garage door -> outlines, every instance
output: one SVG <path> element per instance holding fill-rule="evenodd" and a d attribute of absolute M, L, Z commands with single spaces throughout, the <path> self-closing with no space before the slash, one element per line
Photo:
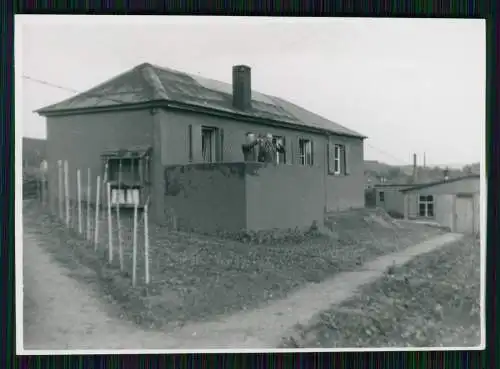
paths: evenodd
<path fill-rule="evenodd" d="M 468 195 L 457 195 L 456 199 L 455 214 L 455 231 L 459 233 L 472 234 L 474 231 L 474 226 L 473 197 Z"/>

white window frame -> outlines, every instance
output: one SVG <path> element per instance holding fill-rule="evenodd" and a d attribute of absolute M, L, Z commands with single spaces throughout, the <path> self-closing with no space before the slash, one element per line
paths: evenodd
<path fill-rule="evenodd" d="M 203 162 L 208 163 L 212 163 L 216 161 L 216 135 L 217 129 L 213 127 L 209 127 L 203 126 L 202 129 L 201 139 L 202 151 L 202 156 Z M 210 155 L 209 159 L 208 161 L 205 157 L 205 151 L 203 146 L 205 141 L 205 133 L 209 131 L 210 137 Z"/>
<path fill-rule="evenodd" d="M 300 138 L 299 141 L 299 156 L 301 165 L 306 166 L 312 166 L 313 164 L 313 157 L 312 140 L 305 138 Z M 308 153 L 309 151 L 309 154 L 310 162 L 307 162 Z"/>
<path fill-rule="evenodd" d="M 334 174 L 336 175 L 340 175 L 342 171 L 341 165 L 342 167 L 341 159 L 341 155 L 343 147 L 345 151 L 344 145 L 339 144 L 335 144 L 334 147 Z"/>
<path fill-rule="evenodd" d="M 280 161 L 280 158 L 281 154 L 276 149 L 276 156 L 275 161 L 276 159 L 276 164 L 286 164 L 286 151 L 283 155 L 283 161 Z M 278 141 L 281 141 L 282 145 L 284 144 L 285 140 L 286 139 L 282 136 L 273 136 L 273 137 L 272 141 L 276 148 L 276 146 Z"/>
<path fill-rule="evenodd" d="M 430 218 L 434 218 L 435 216 L 435 205 L 434 196 L 432 195 L 420 195 L 419 193 L 418 200 L 418 213 L 419 217 Z M 429 215 L 429 205 L 432 205 L 432 215 Z M 424 215 L 421 214 L 421 205 L 424 205 Z M 430 196 L 431 200 L 428 199 Z M 421 199 L 424 198 L 426 199 Z"/>

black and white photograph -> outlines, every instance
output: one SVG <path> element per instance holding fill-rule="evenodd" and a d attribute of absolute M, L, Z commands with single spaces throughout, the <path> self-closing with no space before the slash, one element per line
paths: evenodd
<path fill-rule="evenodd" d="M 485 20 L 475 19 L 401 18 L 316 18 L 60 15 L 19 15 L 15 16 L 16 217 L 16 333 L 18 354 L 365 351 L 483 349 L 485 344 L 485 254 L 486 210 L 485 145 L 486 47 Z"/>

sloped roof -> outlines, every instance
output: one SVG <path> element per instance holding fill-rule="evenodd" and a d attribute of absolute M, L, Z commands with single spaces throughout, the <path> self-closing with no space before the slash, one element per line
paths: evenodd
<path fill-rule="evenodd" d="M 447 180 L 442 180 L 430 183 L 428 183 L 412 186 L 412 187 L 401 190 L 401 192 L 409 192 L 431 187 L 438 185 L 449 183 L 457 182 L 458 181 L 468 179 L 480 179 L 480 175 L 476 175 L 475 174 L 471 175 L 463 176 L 461 177 L 451 178 Z"/>
<path fill-rule="evenodd" d="M 190 108 L 202 108 L 206 111 L 217 111 L 235 115 L 244 116 L 322 130 L 338 134 L 364 138 L 366 137 L 358 133 L 283 99 L 252 91 L 252 107 L 244 111 L 234 108 L 232 102 L 232 85 L 227 83 L 188 74 L 183 72 L 144 63 L 113 78 L 85 92 L 63 101 L 37 110 L 40 115 L 69 114 L 77 110 L 156 102 L 177 103 Z"/>

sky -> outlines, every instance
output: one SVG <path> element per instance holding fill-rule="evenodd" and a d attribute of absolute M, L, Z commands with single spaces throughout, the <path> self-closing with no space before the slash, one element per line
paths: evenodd
<path fill-rule="evenodd" d="M 288 18 L 136 16 L 15 15 L 16 127 L 22 127 L 23 136 L 44 138 L 46 134 L 45 119 L 35 114 L 34 110 L 75 95 L 75 91 L 84 91 L 141 63 L 146 62 L 231 83 L 233 64 L 246 64 L 252 68 L 252 88 L 260 92 L 281 97 L 367 136 L 365 143 L 365 160 L 374 160 L 397 165 L 412 164 L 412 154 L 417 153 L 419 164 L 425 154 L 427 165 L 461 165 L 482 160 L 484 148 L 486 44 L 484 20 L 454 19 L 348 18 Z"/>

